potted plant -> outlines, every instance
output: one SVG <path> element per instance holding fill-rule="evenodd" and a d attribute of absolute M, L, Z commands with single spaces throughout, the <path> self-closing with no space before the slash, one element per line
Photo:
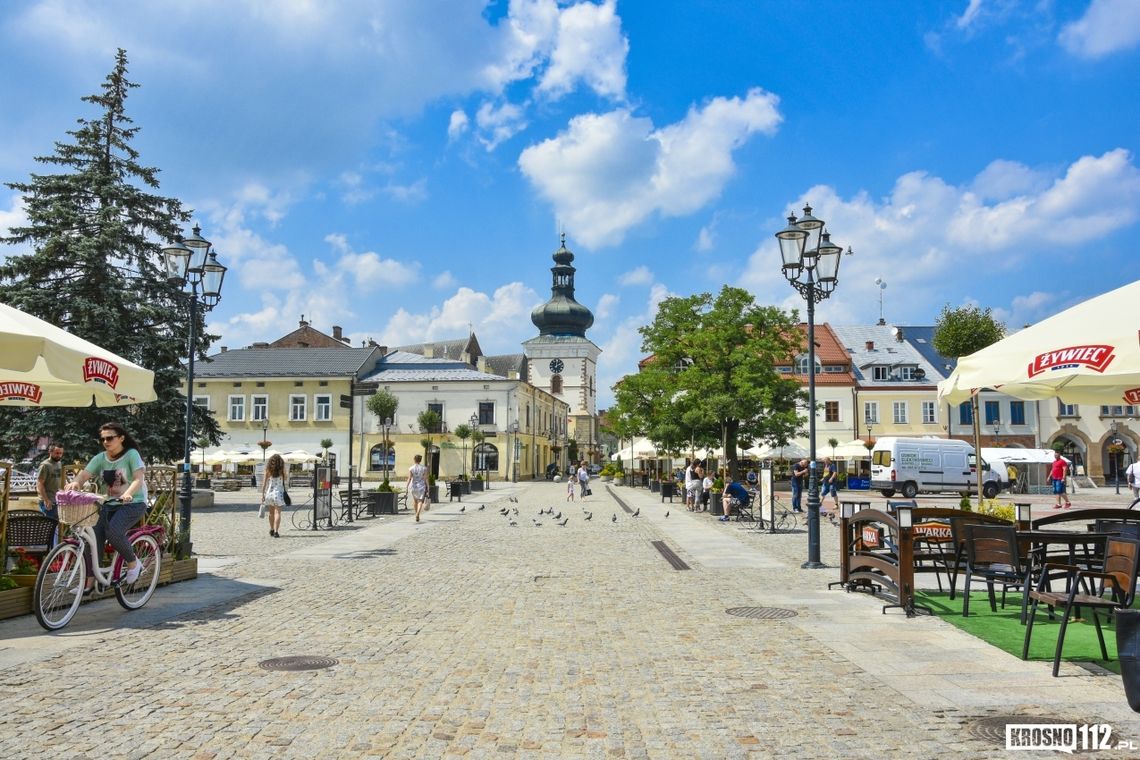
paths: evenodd
<path fill-rule="evenodd" d="M 723 499 L 724 481 L 722 477 L 718 476 L 714 481 L 710 489 L 709 512 L 714 516 L 720 517 L 723 513 Z"/>
<path fill-rule="evenodd" d="M 429 503 L 437 503 L 439 500 L 439 490 L 435 476 L 429 474 L 428 479 Z"/>
<path fill-rule="evenodd" d="M 367 505 L 370 516 L 386 513 L 396 514 L 396 500 L 397 494 L 391 486 L 386 477 L 377 487 L 375 490 L 367 495 Z"/>
<path fill-rule="evenodd" d="M 15 566 L 10 570 L 8 574 L 18 586 L 27 587 L 33 586 L 37 577 L 39 568 L 39 564 L 36 558 L 29 556 L 23 547 L 17 547 L 14 551 L 16 558 Z"/>
<path fill-rule="evenodd" d="M 479 492 L 483 491 L 483 481 L 481 473 L 475 473 L 469 483 L 471 491 L 475 492 Z"/>

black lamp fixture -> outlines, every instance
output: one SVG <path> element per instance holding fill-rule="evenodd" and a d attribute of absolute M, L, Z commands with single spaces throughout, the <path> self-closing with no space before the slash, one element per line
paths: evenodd
<path fill-rule="evenodd" d="M 810 570 L 826 567 L 820 559 L 819 511 L 820 507 L 818 465 L 816 461 L 816 415 L 815 376 L 816 372 L 814 322 L 815 304 L 828 298 L 836 287 L 843 249 L 831 241 L 824 221 L 813 216 L 810 205 L 805 205 L 802 217 L 788 216 L 788 226 L 776 234 L 779 245 L 784 276 L 806 301 L 807 309 L 809 464 L 808 507 L 808 560 L 801 566 Z"/>
<path fill-rule="evenodd" d="M 182 488 L 180 494 L 180 517 L 178 551 L 180 558 L 191 557 L 192 545 L 190 530 L 192 497 L 190 462 L 193 421 L 193 390 L 196 332 L 200 314 L 210 311 L 220 302 L 222 285 L 227 268 L 218 262 L 210 242 L 202 237 L 200 227 L 195 225 L 190 238 L 180 239 L 162 249 L 167 280 L 187 296 L 190 316 L 189 321 L 186 408 L 186 418 L 184 436 L 184 462 L 182 466 Z"/>

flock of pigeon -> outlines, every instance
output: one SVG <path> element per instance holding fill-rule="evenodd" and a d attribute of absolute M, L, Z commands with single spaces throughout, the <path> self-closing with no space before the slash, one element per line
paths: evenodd
<path fill-rule="evenodd" d="M 571 518 L 551 507 L 546 509 L 539 509 L 536 517 L 531 518 L 534 527 L 542 527 L 544 523 L 540 520 L 545 516 L 549 516 L 554 524 L 564 528 Z M 512 527 L 518 527 L 519 523 L 517 519 L 520 515 L 519 507 L 504 506 L 499 510 L 499 514 L 508 520 L 508 524 Z M 586 523 L 593 519 L 594 514 L 583 506 L 583 519 Z M 514 505 L 518 503 L 517 497 L 511 496 L 506 500 Z M 640 507 L 630 515 L 634 518 L 640 517 Z M 611 522 L 619 522 L 616 512 L 612 515 Z M 484 505 L 480 505 L 479 511 L 484 510 Z M 462 507 L 460 513 L 466 510 Z M 667 512 L 664 517 L 669 517 Z"/>

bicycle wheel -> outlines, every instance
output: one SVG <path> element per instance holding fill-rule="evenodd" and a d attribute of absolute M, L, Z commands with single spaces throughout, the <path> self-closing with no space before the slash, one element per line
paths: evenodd
<path fill-rule="evenodd" d="M 58 630 L 69 623 L 82 601 L 83 590 L 87 574 L 82 553 L 78 544 L 64 543 L 56 546 L 44 559 L 35 582 L 33 597 L 33 609 L 39 624 L 47 630 Z"/>
<path fill-rule="evenodd" d="M 135 537 L 131 543 L 131 547 L 143 567 L 138 578 L 133 584 L 119 583 L 115 588 L 116 597 L 120 605 L 128 610 L 138 609 L 147 603 L 157 585 L 161 567 L 161 547 L 153 535 L 143 534 Z"/>

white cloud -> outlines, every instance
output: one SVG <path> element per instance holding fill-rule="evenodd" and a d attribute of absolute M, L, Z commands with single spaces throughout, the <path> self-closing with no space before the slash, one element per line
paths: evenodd
<path fill-rule="evenodd" d="M 1049 178 L 1045 172 L 1034 170 L 1020 163 L 1004 160 L 994 160 L 974 180 L 971 187 L 972 191 L 984 200 L 1004 200 L 1020 194 L 1038 192 L 1048 184 Z"/>
<path fill-rule="evenodd" d="M 598 321 L 606 320 L 613 314 L 620 303 L 620 299 L 617 295 L 611 294 L 603 294 L 599 299 L 594 309 L 594 313 Z"/>
<path fill-rule="evenodd" d="M 623 286 L 638 285 L 647 285 L 653 282 L 653 275 L 647 266 L 641 265 L 634 269 L 620 275 L 618 279 L 618 283 Z"/>
<path fill-rule="evenodd" d="M 446 290 L 454 287 L 458 284 L 457 280 L 449 270 L 445 270 L 437 275 L 432 281 L 432 287 L 438 290 Z"/>
<path fill-rule="evenodd" d="M 863 193 L 844 200 L 830 186 L 811 187 L 792 208 L 810 201 L 816 217 L 826 220 L 836 242 L 845 247 L 852 241 L 855 255 L 844 258 L 840 272 L 840 286 L 827 304 L 829 319 L 865 320 L 878 302 L 879 290 L 872 281 L 879 275 L 889 283 L 884 295 L 885 317 L 890 323 L 904 316 L 904 307 L 915 309 L 915 318 L 930 319 L 930 305 L 945 301 L 944 293 L 957 287 L 969 295 L 971 279 L 982 277 L 990 284 L 1003 277 L 1016 284 L 1016 272 L 1023 267 L 1040 266 L 1036 253 L 1042 248 L 1078 248 L 1135 223 L 1140 217 L 1140 172 L 1127 150 L 1117 149 L 1098 156 L 1083 156 L 1058 175 L 1006 162 L 998 172 L 992 164 L 974 179 L 959 188 L 920 171 L 900 176 L 889 196 L 877 201 Z M 786 285 L 778 266 L 776 241 L 764 238 L 739 276 L 741 284 L 765 299 L 803 310 L 803 300 Z M 1017 195 L 989 201 L 973 189 L 990 183 L 997 176 L 1032 178 Z M 1042 294 L 1012 303 L 1009 312 L 1014 320 L 1040 309 Z M 773 219 L 768 226 L 777 230 L 784 222 Z M 1052 260 L 1051 267 L 1062 267 L 1060 260 Z"/>
<path fill-rule="evenodd" d="M 455 140 L 469 129 L 469 118 L 463 110 L 457 109 L 451 113 L 447 132 L 449 140 Z"/>
<path fill-rule="evenodd" d="M 1084 58 L 1099 58 L 1136 47 L 1140 42 L 1140 4 L 1132 0 L 1092 0 L 1085 13 L 1081 18 L 1063 27 L 1058 37 L 1058 41 L 1062 47 L 1073 55 Z"/>
<path fill-rule="evenodd" d="M 480 141 L 488 151 L 494 150 L 498 145 L 526 128 L 527 124 L 523 110 L 518 106 L 508 103 L 504 103 L 497 106 L 490 102 L 486 102 L 481 105 L 476 114 L 476 123 L 480 131 Z"/>
<path fill-rule="evenodd" d="M 370 290 L 376 288 L 396 288 L 405 287 L 419 281 L 420 268 L 418 263 L 406 264 L 393 259 L 386 259 L 374 251 L 356 253 L 348 243 L 344 235 L 334 233 L 326 236 L 325 240 L 339 256 L 335 266 L 330 271 L 336 272 L 337 280 L 343 279 L 342 272 L 351 277 L 353 286 L 359 290 Z"/>
<path fill-rule="evenodd" d="M 983 0 L 969 0 L 968 6 L 961 16 L 956 19 L 956 26 L 960 29 L 966 29 L 970 27 L 972 23 L 976 20 L 981 10 Z"/>
<path fill-rule="evenodd" d="M 520 342 L 534 335 L 534 329 L 529 320 L 530 311 L 540 300 L 536 292 L 518 281 L 499 287 L 490 295 L 462 287 L 440 305 L 431 305 L 419 312 L 405 308 L 399 309 L 379 332 L 379 343 L 391 346 L 453 338 L 466 335 L 469 328 L 475 331 L 485 352 L 490 353 L 517 353 Z"/>
<path fill-rule="evenodd" d="M 409 203 L 422 202 L 428 198 L 427 186 L 427 182 L 426 178 L 421 178 L 411 183 L 406 185 L 391 182 L 384 187 L 383 192 L 390 198 L 397 201 Z"/>
<path fill-rule="evenodd" d="M 615 0 L 605 0 L 602 4 L 582 3 L 566 8 L 559 16 L 556 44 L 550 56 L 550 65 L 541 77 L 538 87 L 539 92 L 547 96 L 560 96 L 571 91 L 580 80 L 599 95 L 619 100 L 624 99 L 626 82 L 625 63 L 629 48 L 628 40 L 621 34 L 621 23 L 615 11 Z"/>
<path fill-rule="evenodd" d="M 554 207 L 556 213 L 587 246 L 618 245 L 628 231 L 653 215 L 682 216 L 697 210 L 716 197 L 736 170 L 731 154 L 757 132 L 773 133 L 781 120 L 777 97 L 756 87 L 743 98 L 715 98 L 700 108 L 692 107 L 682 121 L 656 129 L 648 118 L 636 117 L 626 109 L 576 116 L 561 135 L 525 149 L 519 159 L 519 167 L 537 189 Z"/>
<path fill-rule="evenodd" d="M 714 249 L 715 243 L 715 232 L 712 225 L 705 225 L 700 230 L 696 241 L 693 248 L 699 252 L 708 252 Z"/>

